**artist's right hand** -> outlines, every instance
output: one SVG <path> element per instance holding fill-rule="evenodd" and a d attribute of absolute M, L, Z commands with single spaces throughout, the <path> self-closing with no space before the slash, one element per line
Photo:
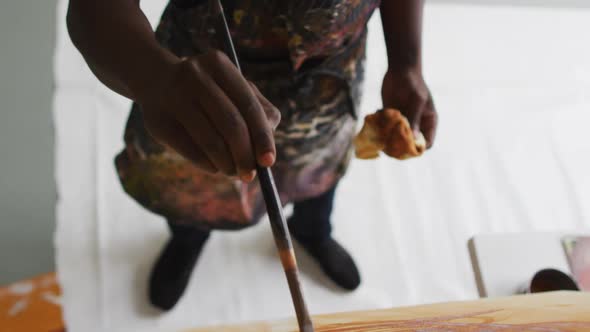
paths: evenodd
<path fill-rule="evenodd" d="M 205 54 L 183 59 L 169 65 L 155 78 L 156 84 L 142 94 L 138 94 L 138 102 L 142 108 L 145 125 L 150 134 L 161 143 L 170 147 L 189 160 L 202 170 L 213 173 L 219 172 L 231 176 L 237 175 L 244 181 L 250 182 L 255 176 L 255 163 L 268 167 L 274 163 L 276 156 L 273 132 L 280 120 L 280 112 L 258 90 L 255 85 L 245 79 L 226 55 L 219 51 L 211 50 Z"/>

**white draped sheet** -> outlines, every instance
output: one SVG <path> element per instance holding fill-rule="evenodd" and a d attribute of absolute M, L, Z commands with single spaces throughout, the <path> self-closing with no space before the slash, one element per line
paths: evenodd
<path fill-rule="evenodd" d="M 419 159 L 401 162 L 383 157 L 376 161 L 354 161 L 338 190 L 334 215 L 335 237 L 348 247 L 362 270 L 363 284 L 358 291 L 348 294 L 336 290 L 303 253 L 299 255 L 303 285 L 312 314 L 350 310 L 380 308 L 429 302 L 475 298 L 477 294 L 466 246 L 468 238 L 478 233 L 569 230 L 590 227 L 590 133 L 590 47 L 584 34 L 590 30 L 590 11 L 451 5 L 428 5 L 425 22 L 425 73 L 441 115 L 439 134 L 434 149 Z M 58 8 L 59 28 L 55 62 L 57 86 L 54 115 L 57 140 L 58 223 L 55 239 L 59 280 L 63 288 L 64 312 L 69 331 L 171 331 L 187 327 L 294 316 L 289 294 L 266 219 L 254 228 L 234 233 L 216 232 L 205 248 L 186 294 L 174 311 L 164 315 L 155 314 L 146 303 L 146 284 L 149 270 L 168 235 L 162 219 L 145 211 L 121 191 L 112 159 L 122 147 L 122 133 L 130 103 L 106 89 L 95 80 L 68 39 L 64 23 L 66 0 L 61 0 Z M 378 16 L 371 21 L 363 114 L 371 113 L 380 107 L 379 91 L 386 60 Z M 143 2 L 152 22 L 156 22 L 162 6 L 161 1 Z"/>

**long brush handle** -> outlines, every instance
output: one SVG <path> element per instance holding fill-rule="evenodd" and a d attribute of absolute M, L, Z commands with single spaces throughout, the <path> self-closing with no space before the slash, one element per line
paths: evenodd
<path fill-rule="evenodd" d="M 282 211 L 282 206 L 270 168 L 257 165 L 256 167 L 273 234 L 287 280 L 297 317 L 299 328 L 301 332 L 313 332 L 314 328 L 303 295 L 298 275 L 298 270 L 295 256 L 288 227 Z M 235 65 L 241 71 L 237 56 L 221 4 L 221 0 L 211 0 L 212 9 L 218 17 L 216 32 L 223 34 L 224 51 Z"/>
<path fill-rule="evenodd" d="M 274 238 L 288 283 L 296 313 L 300 331 L 305 332 L 312 332 L 315 330 L 304 299 L 298 275 L 298 271 L 296 259 L 286 221 L 282 212 L 282 208 L 272 174 L 269 168 L 257 166 L 257 170 L 262 191 L 266 205 Z"/>

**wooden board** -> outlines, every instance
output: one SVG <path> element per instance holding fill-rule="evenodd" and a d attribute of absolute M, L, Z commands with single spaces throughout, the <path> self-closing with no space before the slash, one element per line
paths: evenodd
<path fill-rule="evenodd" d="M 359 331 L 373 332 L 396 331 L 493 331 L 590 331 L 590 294 L 575 292 L 557 292 L 551 293 L 518 296 L 472 301 L 428 305 L 395 309 L 319 316 L 315 318 L 316 332 L 336 332 Z M 256 331 L 275 332 L 292 332 L 298 330 L 295 320 L 275 322 L 264 322 L 247 325 L 187 330 L 186 332 L 252 332 Z"/>

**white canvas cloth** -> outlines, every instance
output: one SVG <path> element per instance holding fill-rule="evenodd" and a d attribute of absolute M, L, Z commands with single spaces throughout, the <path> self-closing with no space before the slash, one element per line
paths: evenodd
<path fill-rule="evenodd" d="M 590 136 L 587 129 L 590 122 L 590 49 L 583 33 L 590 30 L 590 11 L 450 5 L 428 5 L 425 22 L 425 73 L 441 115 L 439 134 L 435 148 L 420 159 L 401 162 L 384 157 L 376 161 L 355 161 L 338 190 L 334 217 L 335 235 L 353 254 L 362 270 L 363 286 L 351 295 L 335 290 L 304 254 L 299 256 L 305 293 L 312 314 L 474 298 L 477 294 L 466 246 L 468 238 L 478 233 L 498 232 L 571 230 L 590 227 Z M 57 138 L 57 180 L 60 198 L 57 209 L 56 245 L 58 274 L 64 292 L 63 303 L 68 331 L 172 331 L 188 327 L 293 316 L 293 310 L 267 220 L 246 231 L 235 233 L 215 233 L 207 245 L 184 298 L 173 312 L 159 316 L 148 308 L 145 291 L 149 268 L 168 236 L 162 219 L 143 210 L 121 191 L 112 162 L 115 155 L 122 147 L 122 133 L 130 102 L 104 89 L 92 76 L 69 41 L 64 24 L 66 1 L 60 0 L 58 12 L 59 31 L 55 62 L 57 85 L 54 115 Z M 363 114 L 380 108 L 379 87 L 387 64 L 379 21 L 377 16 L 371 22 Z M 154 23 L 163 4 L 158 1 L 143 2 Z"/>

